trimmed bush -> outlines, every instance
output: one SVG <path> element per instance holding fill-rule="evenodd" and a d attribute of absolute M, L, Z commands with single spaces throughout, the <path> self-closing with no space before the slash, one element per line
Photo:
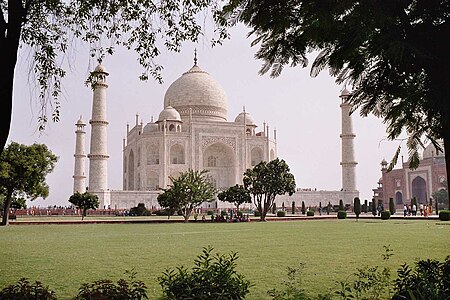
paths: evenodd
<path fill-rule="evenodd" d="M 277 217 L 285 217 L 286 216 L 286 212 L 282 210 L 278 210 L 280 211 L 277 211 Z"/>
<path fill-rule="evenodd" d="M 358 219 L 361 212 L 361 206 L 360 199 L 357 197 L 355 197 L 354 200 L 354 212 L 355 214 L 357 219 Z"/>
<path fill-rule="evenodd" d="M 10 300 L 17 299 L 28 299 L 49 300 L 53 300 L 57 299 L 55 293 L 47 287 L 43 286 L 41 282 L 37 281 L 32 285 L 26 278 L 21 278 L 17 283 L 9 285 L 0 291 L 0 299 Z"/>
<path fill-rule="evenodd" d="M 261 213 L 260 215 L 260 212 L 257 210 L 254 211 L 254 216 L 256 217 L 260 217 Z"/>
<path fill-rule="evenodd" d="M 136 207 L 132 207 L 130 210 L 129 215 L 132 216 L 150 216 L 151 214 L 151 212 L 147 210 L 144 203 L 138 203 L 138 206 Z"/>
<path fill-rule="evenodd" d="M 307 216 L 314 216 L 315 213 L 312 209 L 311 211 L 307 211 Z"/>
<path fill-rule="evenodd" d="M 391 214 L 390 211 L 385 211 L 387 210 L 381 212 L 381 218 L 382 220 L 386 220 L 390 219 Z"/>
<path fill-rule="evenodd" d="M 224 217 L 228 216 L 228 213 L 224 210 L 222 210 L 220 214 L 223 218 Z"/>
<path fill-rule="evenodd" d="M 292 206 L 291 210 L 292 214 L 295 214 L 296 212 L 295 202 L 293 200 L 292 202 Z"/>
<path fill-rule="evenodd" d="M 338 219 L 346 219 L 347 215 L 347 214 L 344 210 L 340 210 L 337 215 Z"/>
<path fill-rule="evenodd" d="M 159 210 L 155 210 L 153 213 L 157 216 L 168 216 L 169 214 L 169 212 L 167 210 L 163 209 Z"/>
<path fill-rule="evenodd" d="M 439 213 L 439 219 L 442 221 L 450 221 L 450 210 L 441 210 Z"/>
<path fill-rule="evenodd" d="M 344 204 L 343 205 L 343 201 L 341 198 L 339 201 L 339 211 L 345 211 Z"/>
<path fill-rule="evenodd" d="M 306 207 L 304 201 L 302 201 L 301 211 L 303 215 L 306 213 Z"/>
<path fill-rule="evenodd" d="M 394 200 L 393 198 L 389 198 L 389 210 L 391 215 L 394 215 L 396 210 L 395 207 Z"/>
<path fill-rule="evenodd" d="M 214 215 L 214 211 L 210 210 L 208 210 L 207 213 L 208 216 Z"/>
<path fill-rule="evenodd" d="M 364 210 L 363 208 L 364 213 L 367 213 L 368 212 L 368 208 L 369 204 L 368 205 L 368 201 L 367 198 L 364 202 Z"/>

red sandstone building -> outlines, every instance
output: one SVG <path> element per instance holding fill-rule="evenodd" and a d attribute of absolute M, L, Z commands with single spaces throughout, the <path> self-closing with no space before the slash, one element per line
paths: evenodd
<path fill-rule="evenodd" d="M 397 169 L 387 172 L 387 167 L 388 163 L 383 159 L 381 166 L 382 176 L 379 181 L 377 189 L 373 189 L 375 201 L 382 200 L 385 207 L 389 207 L 389 199 L 393 197 L 396 209 L 401 209 L 405 203 L 411 203 L 411 200 L 414 196 L 417 200 L 417 203 L 428 204 L 433 193 L 437 191 L 445 188 L 445 183 L 447 179 L 445 165 L 445 153 L 436 149 L 431 143 L 425 148 L 418 168 L 414 170 L 409 169 L 409 162 L 404 162 L 401 169 Z M 443 143 L 440 142 L 441 147 L 443 150 Z"/>

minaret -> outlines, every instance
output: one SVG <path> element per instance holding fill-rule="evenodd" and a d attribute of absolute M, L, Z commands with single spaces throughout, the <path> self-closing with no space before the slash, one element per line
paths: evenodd
<path fill-rule="evenodd" d="M 76 139 L 75 152 L 74 156 L 75 158 L 74 173 L 73 177 L 74 181 L 73 193 L 80 192 L 78 193 L 83 193 L 86 191 L 85 174 L 85 133 L 86 135 L 85 128 L 86 125 L 81 116 L 80 118 L 75 125 L 76 125 L 77 130 L 75 131 L 76 135 Z"/>
<path fill-rule="evenodd" d="M 356 187 L 356 183 L 355 168 L 357 164 L 354 157 L 354 145 L 353 141 L 356 136 L 353 132 L 352 119 L 350 113 L 352 105 L 347 102 L 349 95 L 350 97 L 350 93 L 345 87 L 340 96 L 341 100 L 341 112 L 342 132 L 340 136 L 342 144 L 342 159 L 341 163 L 342 169 L 342 190 L 345 192 L 357 192 Z M 345 203 L 352 203 L 352 194 L 349 198 L 344 200 Z"/>
<path fill-rule="evenodd" d="M 89 161 L 89 191 L 97 192 L 107 189 L 107 160 L 109 157 L 107 153 L 107 128 L 108 122 L 106 119 L 106 90 L 108 87 L 106 79 L 109 74 L 106 71 L 104 67 L 100 64 L 95 69 L 92 73 L 93 81 L 92 85 L 93 91 L 93 96 L 92 117 L 90 121 L 91 129 L 90 154 L 88 155 Z"/>

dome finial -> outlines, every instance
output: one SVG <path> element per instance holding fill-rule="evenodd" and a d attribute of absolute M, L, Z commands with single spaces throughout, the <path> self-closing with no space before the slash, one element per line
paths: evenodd
<path fill-rule="evenodd" d="M 195 47 L 194 52 L 194 66 L 197 66 L 197 51 Z"/>

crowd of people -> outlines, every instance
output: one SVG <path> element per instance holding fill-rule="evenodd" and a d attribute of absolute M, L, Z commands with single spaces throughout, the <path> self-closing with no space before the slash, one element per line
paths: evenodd
<path fill-rule="evenodd" d="M 427 217 L 432 214 L 432 206 L 430 205 L 425 205 L 422 203 L 419 204 L 419 208 L 418 209 L 416 204 L 409 204 L 405 203 L 403 209 L 403 213 L 405 217 L 408 216 L 417 216 L 418 210 L 421 216 Z"/>

